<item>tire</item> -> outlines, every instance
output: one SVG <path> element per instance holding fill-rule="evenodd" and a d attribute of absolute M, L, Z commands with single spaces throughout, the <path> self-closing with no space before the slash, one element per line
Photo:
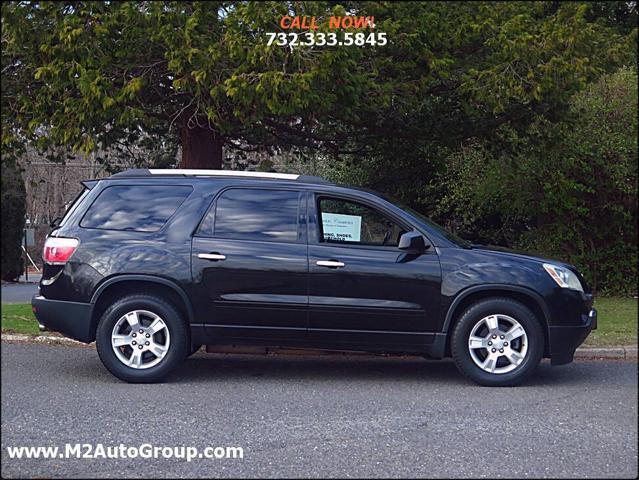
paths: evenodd
<path fill-rule="evenodd" d="M 527 307 L 516 301 L 506 298 L 495 298 L 478 301 L 465 310 L 454 327 L 451 339 L 451 351 L 454 362 L 461 373 L 478 384 L 486 386 L 514 386 L 519 384 L 531 375 L 539 364 L 543 355 L 544 347 L 544 335 L 541 323 Z"/>
<path fill-rule="evenodd" d="M 98 354 L 103 364 L 114 376 L 131 383 L 152 383 L 161 380 L 183 361 L 190 351 L 189 331 L 186 323 L 174 305 L 159 297 L 149 294 L 132 294 L 119 299 L 106 309 L 99 322 L 96 332 L 96 343 Z M 120 344 L 113 347 L 112 342 Z M 137 322 L 137 328 L 132 328 Z"/>

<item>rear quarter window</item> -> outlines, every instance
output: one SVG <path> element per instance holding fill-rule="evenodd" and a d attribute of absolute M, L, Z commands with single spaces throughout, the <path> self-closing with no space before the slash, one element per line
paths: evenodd
<path fill-rule="evenodd" d="M 88 188 L 83 187 L 82 191 L 70 202 L 65 206 L 65 210 L 62 217 L 58 223 L 58 226 L 64 226 L 67 221 L 71 215 L 82 203 L 90 191 Z"/>
<path fill-rule="evenodd" d="M 111 186 L 104 189 L 89 208 L 80 223 L 80 227 L 97 229 L 148 232 L 158 231 L 175 212 L 192 191 L 192 187 L 188 186 L 150 185 L 130 185 L 126 186 Z"/>

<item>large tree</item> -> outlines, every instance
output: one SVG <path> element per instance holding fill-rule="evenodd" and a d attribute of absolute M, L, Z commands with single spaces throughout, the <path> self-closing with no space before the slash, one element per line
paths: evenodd
<path fill-rule="evenodd" d="M 182 147 L 182 168 L 220 167 L 224 145 L 242 148 L 248 145 L 267 146 L 285 142 L 297 125 L 312 125 L 315 119 L 353 104 L 359 91 L 358 79 L 347 71 L 351 52 L 338 49 L 298 49 L 267 46 L 265 32 L 277 31 L 279 18 L 296 10 L 310 15 L 325 16 L 332 12 L 327 3 L 272 2 L 263 4 L 244 2 L 11 2 L 2 5 L 3 41 L 3 79 L 10 87 L 11 97 L 3 106 L 8 142 L 18 136 L 35 140 L 41 145 L 60 143 L 84 150 L 132 141 L 131 136 L 151 132 L 175 135 Z M 342 89 L 335 89 L 333 76 L 341 73 Z M 313 135 L 304 133 L 304 141 L 314 141 Z"/>
<path fill-rule="evenodd" d="M 397 160 L 398 182 L 415 177 L 415 167 L 432 169 L 433 146 L 447 146 L 479 131 L 489 136 L 499 124 L 552 108 L 625 54 L 619 35 L 597 19 L 608 17 L 588 4 L 549 2 L 471 3 L 353 2 L 288 2 L 3 2 L 2 9 L 3 147 L 25 141 L 62 144 L 85 150 L 130 142 L 137 136 L 150 135 L 178 139 L 182 147 L 182 168 L 220 167 L 223 147 L 290 145 L 320 149 L 335 156 L 362 155 L 386 169 L 386 159 Z M 295 47 L 267 46 L 265 32 L 279 32 L 278 19 L 284 14 L 315 16 L 324 31 L 328 15 L 354 14 L 375 16 L 376 30 L 388 33 L 388 46 L 342 47 Z"/>

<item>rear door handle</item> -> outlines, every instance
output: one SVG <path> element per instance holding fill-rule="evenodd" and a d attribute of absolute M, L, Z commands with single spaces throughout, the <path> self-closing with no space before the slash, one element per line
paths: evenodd
<path fill-rule="evenodd" d="M 331 268 L 341 268 L 345 266 L 346 265 L 342 262 L 334 260 L 320 260 L 316 262 L 316 265 Z"/>
<path fill-rule="evenodd" d="M 216 253 L 199 253 L 201 254 L 197 254 L 198 258 L 207 260 L 216 261 L 222 261 L 226 259 L 226 256 L 222 254 Z"/>

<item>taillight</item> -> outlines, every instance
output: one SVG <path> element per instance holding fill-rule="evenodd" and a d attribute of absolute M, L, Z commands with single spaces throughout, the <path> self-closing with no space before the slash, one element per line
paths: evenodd
<path fill-rule="evenodd" d="M 66 263 L 75 251 L 79 243 L 77 239 L 72 238 L 50 237 L 46 239 L 43 252 L 43 259 L 45 263 L 56 265 L 61 265 Z"/>

